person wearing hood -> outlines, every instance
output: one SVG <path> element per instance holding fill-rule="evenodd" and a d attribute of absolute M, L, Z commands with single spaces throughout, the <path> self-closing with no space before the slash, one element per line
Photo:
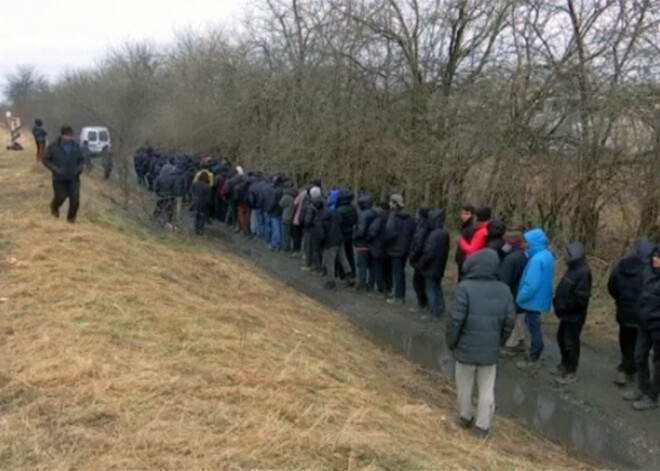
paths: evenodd
<path fill-rule="evenodd" d="M 491 218 L 491 208 L 483 207 L 477 209 L 475 213 L 477 223 L 472 237 L 469 241 L 462 237 L 459 238 L 458 245 L 458 249 L 464 254 L 466 259 L 486 246 L 487 226 Z"/>
<path fill-rule="evenodd" d="M 416 294 L 417 300 L 417 306 L 410 308 L 410 313 L 418 313 L 424 310 L 428 307 L 428 301 L 424 282 L 424 278 L 418 266 L 418 263 L 422 255 L 424 247 L 424 243 L 430 230 L 428 221 L 430 208 L 419 208 L 416 215 L 416 224 L 411 243 L 409 257 L 409 262 L 413 269 L 413 288 Z"/>
<path fill-rule="evenodd" d="M 357 209 L 354 204 L 354 193 L 349 190 L 341 190 L 338 195 L 337 200 L 337 212 L 340 216 L 341 229 L 343 240 L 343 246 L 341 250 L 345 253 L 340 257 L 345 257 L 349 264 L 350 268 L 350 272 L 343 271 L 346 282 L 351 286 L 355 280 L 355 260 L 353 244 L 353 234 L 358 218 L 358 214 Z"/>
<path fill-rule="evenodd" d="M 554 258 L 552 254 L 547 248 L 547 241 L 546 236 L 542 229 L 537 228 L 526 232 L 524 236 L 528 261 L 522 276 L 516 298 L 516 303 L 525 313 L 525 318 L 531 341 L 530 349 L 527 359 L 520 362 L 516 365 L 521 368 L 539 367 L 544 347 L 541 326 L 541 314 L 550 310 L 551 306 L 554 275 Z"/>
<path fill-rule="evenodd" d="M 444 229 L 445 213 L 442 209 L 429 212 L 428 221 L 429 232 L 424 241 L 422 253 L 417 265 L 424 280 L 424 287 L 428 301 L 428 307 L 431 315 L 422 316 L 422 320 L 437 320 L 441 317 L 445 310 L 445 302 L 441 284 L 443 279 L 449 254 L 450 240 L 448 232 Z"/>
<path fill-rule="evenodd" d="M 323 286 L 327 289 L 336 289 L 337 271 L 337 265 L 341 266 L 345 273 L 350 273 L 351 268 L 345 253 L 343 245 L 343 239 L 341 223 L 341 216 L 338 211 L 328 209 L 323 212 L 322 218 L 323 230 L 322 246 L 323 250 L 323 259 L 324 271 L 331 279 Z"/>
<path fill-rule="evenodd" d="M 490 424 L 495 408 L 494 389 L 495 385 L 497 365 L 500 359 L 501 346 L 505 343 L 514 325 L 515 310 L 513 298 L 508 287 L 496 278 L 500 262 L 497 253 L 490 249 L 484 249 L 468 259 L 464 266 L 464 279 L 456 288 L 453 306 L 447 323 L 446 342 L 455 359 L 455 376 L 460 414 L 460 422 L 466 429 L 475 426 L 474 432 L 477 436 L 484 438 L 489 434 Z M 476 378 L 478 390 L 478 404 L 476 410 L 476 422 L 472 398 L 473 386 Z"/>
<path fill-rule="evenodd" d="M 69 198 L 69 205 L 67 219 L 68 223 L 74 223 L 76 219 L 80 201 L 80 176 L 84 167 L 84 157 L 80 147 L 73 137 L 73 131 L 71 127 L 66 125 L 61 127 L 61 135 L 56 141 L 49 145 L 42 163 L 52 172 L 53 198 L 50 204 L 51 214 L 58 219 L 60 208 L 65 200 Z"/>
<path fill-rule="evenodd" d="M 358 220 L 353 239 L 356 253 L 357 253 L 357 268 L 358 280 L 356 290 L 361 291 L 372 292 L 374 288 L 375 278 L 373 260 L 369 246 L 368 229 L 376 217 L 376 212 L 373 208 L 373 198 L 369 195 L 365 195 L 358 199 L 358 205 L 359 209 Z"/>
<path fill-rule="evenodd" d="M 382 200 L 376 210 L 375 218 L 369 226 L 367 236 L 369 243 L 369 247 L 374 267 L 374 275 L 377 291 L 368 295 L 371 297 L 387 299 L 393 285 L 391 260 L 388 255 L 385 238 L 386 236 L 387 222 L 389 218 L 390 210 L 390 205 L 388 200 Z"/>
<path fill-rule="evenodd" d="M 527 264 L 528 260 L 525 250 L 521 246 L 513 247 L 507 252 L 505 257 L 501 262 L 498 274 L 498 279 L 503 282 L 509 287 L 514 299 L 517 294 L 523 274 Z M 528 349 L 525 343 L 527 328 L 525 324 L 525 316 L 524 311 L 516 303 L 516 320 L 514 328 L 505 346 L 503 353 L 507 356 L 515 356 L 521 353 L 526 353 Z"/>
<path fill-rule="evenodd" d="M 175 180 L 175 170 L 173 158 L 170 158 L 162 167 L 155 181 L 155 189 L 157 198 L 156 207 L 154 213 L 154 219 L 161 219 L 164 215 L 166 223 L 171 223 L 173 218 L 174 208 Z"/>
<path fill-rule="evenodd" d="M 660 393 L 660 246 L 653 249 L 650 261 L 645 262 L 643 277 L 643 283 L 639 299 L 639 326 L 635 354 L 635 361 L 637 369 L 637 389 L 624 394 L 624 400 L 633 401 L 633 410 L 644 411 L 659 407 L 658 400 Z M 652 350 L 653 354 L 651 360 L 653 370 L 649 370 L 649 358 Z"/>
<path fill-rule="evenodd" d="M 583 245 L 577 241 L 566 245 L 565 251 L 567 268 L 557 287 L 553 301 L 554 310 L 560 322 L 557 334 L 557 341 L 561 354 L 561 362 L 558 366 L 557 371 L 558 375 L 557 382 L 563 385 L 571 384 L 577 380 L 576 374 L 580 355 L 580 336 L 586 319 L 592 285 L 592 277 L 590 269 L 585 259 Z"/>
<path fill-rule="evenodd" d="M 474 217 L 475 209 L 472 205 L 465 205 L 462 209 L 460 215 L 460 239 L 464 240 L 468 243 L 470 243 L 474 235 L 475 227 Z M 467 257 L 459 245 L 457 248 L 455 255 L 455 260 L 458 270 L 458 282 L 460 282 L 462 278 L 462 267 Z"/>
<path fill-rule="evenodd" d="M 639 299 L 643 283 L 643 274 L 645 267 L 649 264 L 654 247 L 653 243 L 644 239 L 636 244 L 633 251 L 613 266 L 608 281 L 608 292 L 615 301 L 616 305 L 616 320 L 619 326 L 619 345 L 621 353 L 621 360 L 617 369 L 618 373 L 614 383 L 622 387 L 633 384 L 635 375 L 637 371 L 635 363 L 635 349 L 639 324 Z"/>
<path fill-rule="evenodd" d="M 405 271 L 405 267 L 415 226 L 414 220 L 411 214 L 405 210 L 404 202 L 401 195 L 395 194 L 390 197 L 390 206 L 391 210 L 387 221 L 385 233 L 385 238 L 387 250 L 387 255 L 392 259 L 392 271 L 394 279 L 394 297 L 386 302 L 390 304 L 401 305 L 405 304 L 405 290 L 406 286 Z"/>

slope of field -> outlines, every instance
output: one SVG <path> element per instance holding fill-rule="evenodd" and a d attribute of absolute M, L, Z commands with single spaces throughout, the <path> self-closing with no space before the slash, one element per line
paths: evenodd
<path fill-rule="evenodd" d="M 589 467 L 510 420 L 497 418 L 494 439 L 483 443 L 455 425 L 454 393 L 449 384 L 368 341 L 341 317 L 207 242 L 159 234 L 121 215 L 114 189 L 87 177 L 83 183 L 83 203 L 78 223 L 73 226 L 49 216 L 50 180 L 44 169 L 34 167 L 32 152 L 11 153 L 0 150 L 0 469 L 549 469 Z"/>

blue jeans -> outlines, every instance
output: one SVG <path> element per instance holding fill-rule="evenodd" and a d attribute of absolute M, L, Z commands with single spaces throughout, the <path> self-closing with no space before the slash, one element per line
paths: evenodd
<path fill-rule="evenodd" d="M 197 235 L 202 235 L 204 231 L 207 218 L 208 218 L 208 213 L 205 211 L 196 211 L 195 220 L 195 231 Z"/>
<path fill-rule="evenodd" d="M 281 248 L 282 240 L 282 222 L 280 218 L 270 217 L 271 229 L 270 243 L 269 245 L 274 248 Z"/>
<path fill-rule="evenodd" d="M 250 229 L 252 234 L 258 237 L 262 237 L 261 214 L 261 210 L 253 209 L 250 214 Z"/>
<path fill-rule="evenodd" d="M 424 288 L 428 302 L 428 306 L 431 314 L 436 317 L 440 317 L 445 311 L 445 302 L 441 284 L 441 279 L 429 278 L 424 278 Z"/>
<path fill-rule="evenodd" d="M 375 275 L 373 259 L 369 250 L 364 251 L 357 251 L 358 287 L 366 290 L 367 291 L 373 291 L 375 282 Z"/>
<path fill-rule="evenodd" d="M 529 355 L 532 360 L 539 360 L 544 349 L 543 338 L 541 330 L 541 313 L 527 311 L 525 314 L 527 327 L 530 334 L 531 342 L 531 346 Z"/>
<path fill-rule="evenodd" d="M 261 230 L 261 236 L 266 243 L 269 243 L 271 235 L 272 230 L 271 225 L 271 218 L 269 214 L 265 211 L 261 211 L 261 218 L 260 222 Z"/>
<path fill-rule="evenodd" d="M 394 282 L 394 298 L 398 300 L 405 300 L 405 275 L 406 257 L 392 257 L 392 267 Z"/>

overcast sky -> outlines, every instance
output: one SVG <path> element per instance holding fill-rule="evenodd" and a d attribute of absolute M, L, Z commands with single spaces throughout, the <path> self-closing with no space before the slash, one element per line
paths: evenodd
<path fill-rule="evenodd" d="M 50 79 L 54 79 L 65 70 L 91 66 L 111 47 L 121 46 L 126 40 L 136 41 L 149 39 L 159 43 L 166 43 L 174 38 L 175 32 L 190 28 L 202 30 L 214 25 L 221 25 L 231 29 L 239 20 L 245 1 L 236 0 L 34 0 L 27 2 L 16 0 L 0 1 L 0 38 L 0 91 L 4 85 L 6 74 L 14 71 L 17 65 L 33 65 Z"/>

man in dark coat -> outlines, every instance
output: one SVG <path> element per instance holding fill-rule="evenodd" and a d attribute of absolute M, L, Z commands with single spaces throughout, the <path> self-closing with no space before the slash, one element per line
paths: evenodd
<path fill-rule="evenodd" d="M 357 265 L 358 279 L 357 290 L 370 292 L 373 291 L 375 281 L 373 260 L 371 254 L 369 246 L 368 231 L 370 226 L 376 217 L 376 212 L 373 208 L 373 200 L 370 195 L 366 195 L 358 199 L 358 206 L 360 210 L 357 224 L 354 235 L 354 244 L 357 255 Z"/>
<path fill-rule="evenodd" d="M 625 400 L 634 400 L 633 408 L 638 411 L 643 411 L 659 407 L 658 399 L 660 392 L 660 247 L 656 247 L 653 252 L 650 263 L 646 265 L 643 275 L 644 280 L 639 300 L 639 328 L 635 354 L 638 378 L 638 389 L 624 395 Z M 651 359 L 653 371 L 649 371 L 649 357 L 652 350 L 653 355 Z"/>
<path fill-rule="evenodd" d="M 498 274 L 498 279 L 507 285 L 515 299 L 528 259 L 524 249 L 519 247 L 511 250 L 501 262 Z M 527 352 L 527 347 L 525 343 L 526 332 L 525 317 L 524 310 L 516 305 L 516 320 L 514 328 L 509 338 L 506 343 L 503 353 L 507 356 L 513 356 Z"/>
<path fill-rule="evenodd" d="M 495 250 L 502 261 L 506 255 L 506 249 L 505 251 L 506 242 L 504 238 L 507 228 L 503 222 L 498 220 L 490 220 L 486 226 L 486 247 Z"/>
<path fill-rule="evenodd" d="M 455 372 L 461 423 L 467 428 L 475 424 L 475 433 L 481 437 L 488 436 L 490 423 L 495 407 L 494 389 L 497 365 L 500 358 L 500 349 L 508 337 L 514 325 L 515 311 L 513 297 L 508 286 L 496 279 L 500 262 L 497 253 L 491 249 L 484 249 L 469 257 L 464 266 L 464 279 L 456 289 L 453 307 L 447 324 L 446 341 L 456 360 Z M 479 394 L 475 423 L 472 393 L 476 376 Z"/>
<path fill-rule="evenodd" d="M 325 285 L 325 289 L 336 289 L 337 270 L 336 270 L 338 262 L 345 272 L 350 272 L 350 267 L 343 248 L 343 239 L 341 223 L 341 215 L 336 211 L 328 209 L 324 211 L 322 218 L 323 228 L 323 260 L 324 270 L 330 279 Z"/>
<path fill-rule="evenodd" d="M 614 298 L 616 305 L 616 320 L 619 325 L 619 343 L 621 354 L 621 361 L 617 368 L 618 374 L 614 384 L 624 387 L 633 383 L 636 372 L 635 359 L 635 349 L 639 324 L 639 298 L 643 282 L 643 274 L 645 267 L 649 265 L 654 246 L 652 242 L 644 240 L 637 243 L 633 251 L 617 263 L 612 269 L 608 282 L 608 292 Z"/>
<path fill-rule="evenodd" d="M 585 259 L 583 245 L 577 241 L 566 246 L 565 251 L 567 266 L 566 271 L 556 289 L 553 304 L 555 312 L 560 321 L 557 333 L 557 340 L 561 355 L 561 362 L 558 366 L 558 375 L 557 382 L 564 385 L 571 384 L 577 380 L 576 374 L 580 353 L 580 336 L 586 319 L 592 285 L 592 277 L 590 269 Z"/>
<path fill-rule="evenodd" d="M 389 304 L 402 305 L 405 303 L 405 290 L 406 286 L 405 271 L 405 267 L 415 226 L 414 220 L 411 214 L 405 210 L 404 202 L 401 195 L 395 194 L 390 197 L 390 204 L 391 210 L 387 221 L 385 238 L 387 246 L 387 253 L 392 261 L 392 269 L 394 280 L 394 297 L 388 300 Z"/>
<path fill-rule="evenodd" d="M 386 299 L 392 287 L 392 279 L 391 260 L 388 255 L 385 242 L 387 223 L 390 213 L 388 201 L 381 201 L 376 211 L 376 215 L 369 227 L 367 238 L 374 266 L 374 272 L 375 282 L 378 293 L 371 293 L 371 297 L 383 298 Z"/>
<path fill-rule="evenodd" d="M 193 183 L 191 188 L 192 198 L 191 210 L 195 212 L 195 233 L 199 236 L 203 235 L 209 212 L 212 205 L 212 189 L 210 185 L 208 174 L 204 173 L 200 175 L 198 180 Z"/>
<path fill-rule="evenodd" d="M 155 190 L 157 198 L 155 211 L 153 216 L 155 220 L 159 220 L 164 217 L 166 223 L 172 223 L 174 211 L 174 203 L 175 185 L 176 181 L 175 176 L 174 158 L 170 157 L 165 165 L 163 165 L 158 176 L 155 181 Z"/>
<path fill-rule="evenodd" d="M 80 146 L 74 140 L 72 127 L 64 125 L 61 129 L 61 136 L 47 148 L 44 164 L 52 173 L 52 180 L 54 195 L 50 205 L 51 213 L 54 217 L 59 217 L 59 210 L 65 200 L 69 198 L 69 205 L 67 219 L 69 223 L 75 223 L 80 200 L 80 175 L 83 170 L 85 161 Z"/>
<path fill-rule="evenodd" d="M 475 223 L 474 218 L 475 208 L 471 205 L 467 205 L 462 208 L 460 215 L 460 238 L 461 238 L 469 243 L 472 239 L 475 229 Z M 458 281 L 460 282 L 462 278 L 462 267 L 467 257 L 464 251 L 458 246 L 456 251 L 455 258 L 458 269 Z"/>
<path fill-rule="evenodd" d="M 416 224 L 410 248 L 409 259 L 410 264 L 413 268 L 413 288 L 417 297 L 417 306 L 411 308 L 410 313 L 418 313 L 427 308 L 428 304 L 424 282 L 424 277 L 418 267 L 418 263 L 423 251 L 425 241 L 430 229 L 428 222 L 429 208 L 419 208 L 416 215 Z"/>
<path fill-rule="evenodd" d="M 421 320 L 437 320 L 441 317 L 445 310 L 445 302 L 441 284 L 444 276 L 450 248 L 449 247 L 450 240 L 448 232 L 444 229 L 445 213 L 443 210 L 434 210 L 429 213 L 428 224 L 430 230 L 424 242 L 422 253 L 418 263 L 418 268 L 424 279 L 424 287 L 428 301 L 430 316 L 423 316 Z"/>
<path fill-rule="evenodd" d="M 32 130 L 35 143 L 37 151 L 36 156 L 36 163 L 38 164 L 43 161 L 47 138 L 48 133 L 43 126 L 43 121 L 40 119 L 36 119 Z"/>
<path fill-rule="evenodd" d="M 344 276 L 349 285 L 355 282 L 355 261 L 353 245 L 353 234 L 358 218 L 358 213 L 354 203 L 354 194 L 349 190 L 340 190 L 337 199 L 337 212 L 340 216 L 341 220 L 341 226 L 343 241 L 343 251 L 350 267 L 350 272 L 346 272 L 343 268 L 344 272 Z"/>
<path fill-rule="evenodd" d="M 323 224 L 323 219 L 325 204 L 324 198 L 315 194 L 305 211 L 304 220 L 304 227 L 307 232 L 307 237 L 309 237 L 309 252 L 306 258 L 309 262 L 303 268 L 304 271 L 322 272 L 322 254 L 325 232 Z"/>

